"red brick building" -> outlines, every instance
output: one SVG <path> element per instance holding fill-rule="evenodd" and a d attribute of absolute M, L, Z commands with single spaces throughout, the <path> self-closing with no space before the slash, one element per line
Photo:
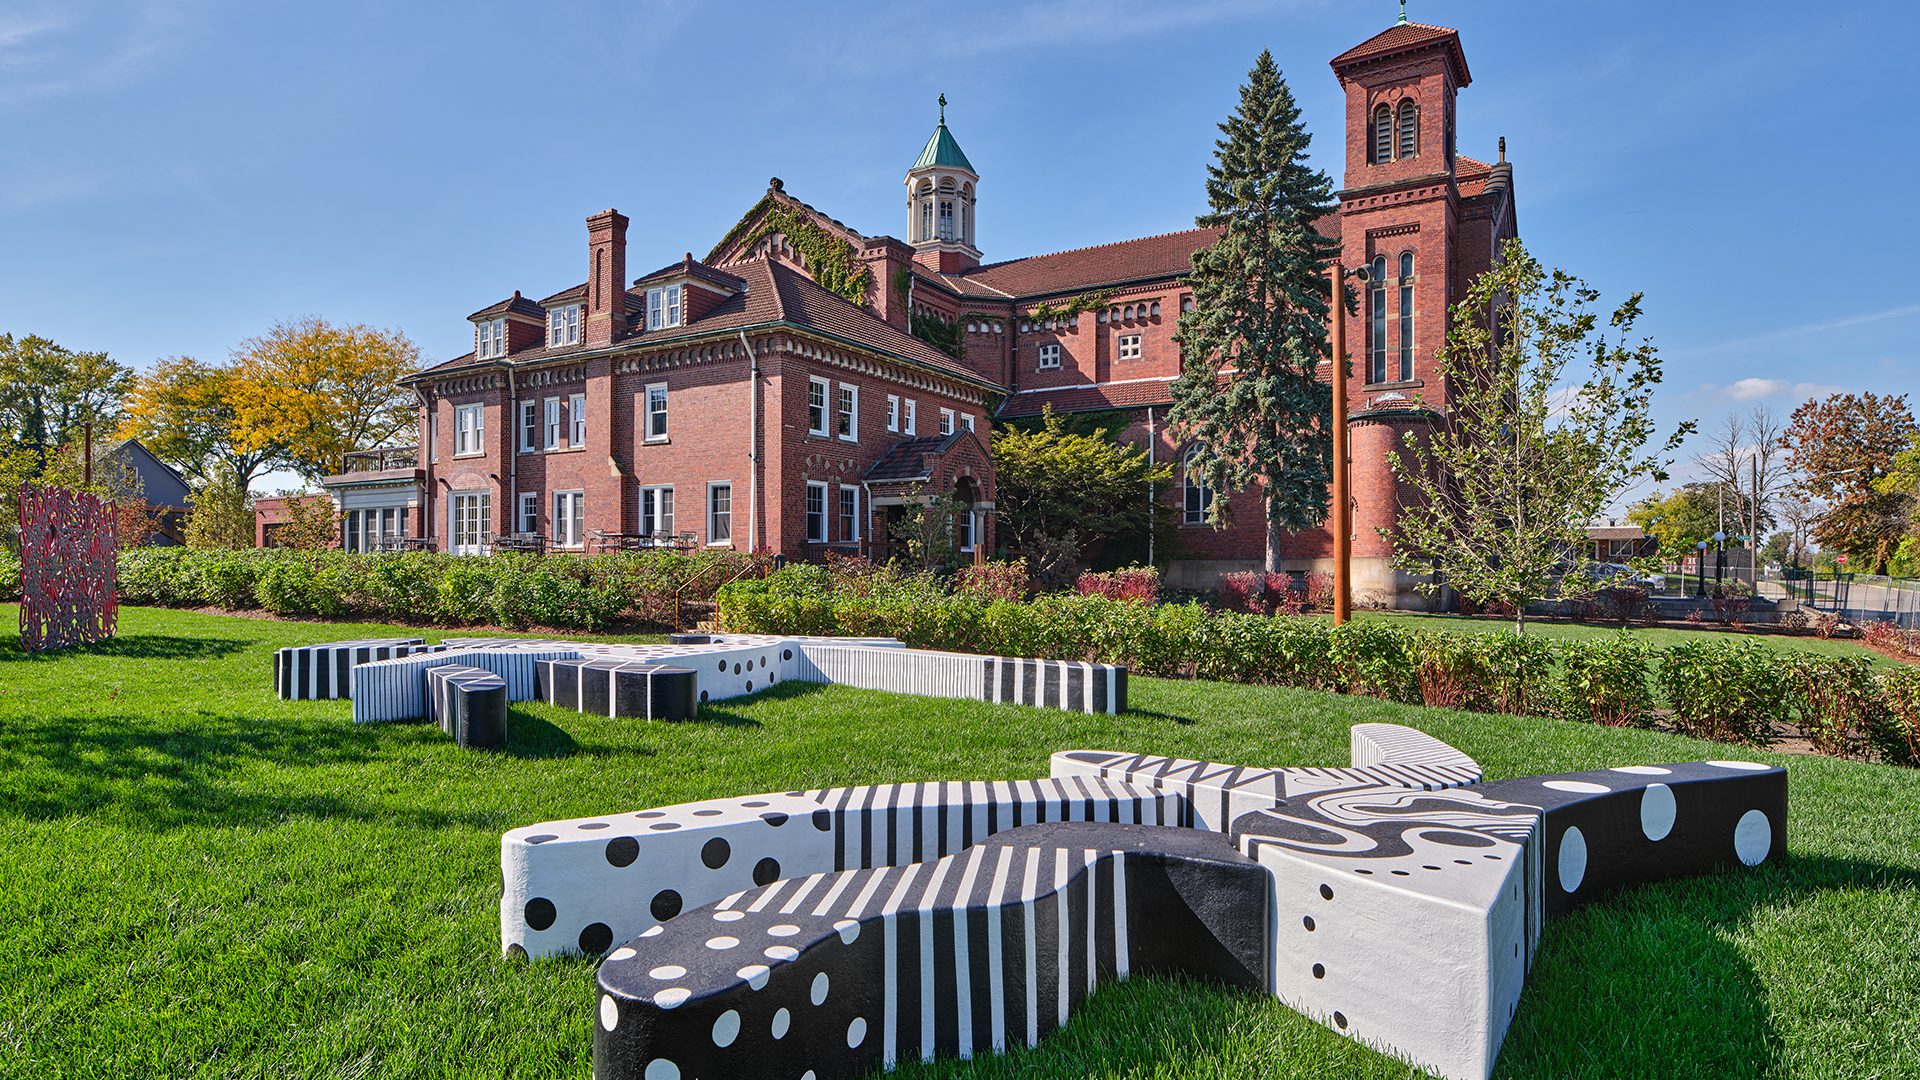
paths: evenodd
<path fill-rule="evenodd" d="M 415 376 L 423 408 L 417 523 L 442 549 L 481 550 L 495 534 L 539 533 L 561 548 L 583 547 L 591 532 L 691 534 L 693 542 L 805 554 L 884 539 L 886 517 L 914 499 L 950 492 L 975 509 L 956 522 L 965 547 L 992 546 L 993 477 L 986 446 L 990 422 L 1057 412 L 1114 412 L 1114 425 L 1166 462 L 1186 449 L 1163 422 L 1180 361 L 1173 340 L 1191 256 L 1215 235 L 1194 230 L 987 264 L 975 242 L 979 174 L 941 122 L 906 176 L 906 239 L 864 235 L 787 194 L 780 181 L 700 260 L 690 255 L 632 279 L 626 266 L 627 218 L 610 209 L 587 219 L 587 281 L 534 301 L 518 293 L 473 313 L 475 351 Z M 1471 80 L 1455 30 L 1401 22 L 1331 61 L 1347 95 L 1345 175 L 1338 208 L 1319 227 L 1339 239 L 1345 264 L 1374 270 L 1359 312 L 1348 316 L 1358 595 L 1401 593 L 1375 526 L 1392 529 L 1399 497 L 1384 457 L 1403 432 L 1426 423 L 1441 387 L 1431 382 L 1450 308 L 1516 227 L 1511 169 L 1456 152 L 1456 96 Z M 1176 580 L 1203 586 L 1219 571 L 1258 565 L 1265 544 L 1258 493 L 1233 494 L 1229 529 L 1204 525 L 1208 494 L 1182 479 L 1151 509 L 1182 521 L 1184 557 L 1169 570 Z M 1318 529 L 1294 536 L 1285 551 L 1295 569 L 1325 566 L 1331 538 Z M 957 357 L 908 332 L 947 324 Z"/>

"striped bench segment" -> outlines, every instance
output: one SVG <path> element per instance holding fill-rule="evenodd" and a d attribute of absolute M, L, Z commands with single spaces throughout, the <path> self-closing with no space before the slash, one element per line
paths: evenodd
<path fill-rule="evenodd" d="M 507 718 L 508 706 L 506 682 L 497 674 L 482 668 L 457 664 L 451 664 L 426 669 L 429 719 L 454 739 L 461 748 L 505 749 L 507 743 Z"/>
<path fill-rule="evenodd" d="M 1127 670 L 1124 666 L 1073 661 L 1051 661 L 883 647 L 803 643 L 798 646 L 798 664 L 792 677 L 804 680 L 928 696 L 1051 707 L 1089 713 L 1118 713 L 1125 710 Z"/>
<path fill-rule="evenodd" d="M 759 795 L 533 825 L 508 831 L 502 837 L 502 949 L 537 957 L 579 952 L 596 955 L 690 909 L 743 889 L 804 875 L 929 861 L 967 848 L 996 833 L 1028 824 L 1067 821 L 1172 824 L 1182 813 L 1178 795 L 1091 777 L 1004 782 L 955 782 L 865 786 Z"/>
<path fill-rule="evenodd" d="M 698 679 L 692 667 L 634 660 L 580 658 L 541 660 L 535 664 L 535 700 L 596 715 L 677 721 L 693 719 L 699 708 Z"/>
<path fill-rule="evenodd" d="M 1352 764 L 1357 767 L 1413 766 L 1450 779 L 1454 785 L 1479 783 L 1483 778 L 1483 771 L 1475 760 L 1447 743 L 1417 730 L 1400 725 L 1380 723 L 1354 724 L 1350 730 L 1350 749 Z"/>
<path fill-rule="evenodd" d="M 424 644 L 422 638 L 385 638 L 344 641 L 282 648 L 274 653 L 274 679 L 276 694 L 283 699 L 336 699 L 349 697 L 351 667 L 358 664 L 444 650 L 444 646 Z"/>
<path fill-rule="evenodd" d="M 425 672 L 431 668 L 452 663 L 491 671 L 505 681 L 508 701 L 534 700 L 534 671 L 538 660 L 577 658 L 577 651 L 517 646 L 510 648 L 465 649 L 366 663 L 351 669 L 353 722 L 365 723 L 423 719 L 427 714 Z"/>
<path fill-rule="evenodd" d="M 1063 1026 L 1099 987 L 1138 974 L 1172 972 L 1258 991 L 1266 987 L 1268 871 L 1216 835 L 1163 827 L 1077 822 L 1035 825 L 1003 832 L 959 854 L 901 868 L 855 869 L 782 881 L 738 893 L 624 945 L 598 968 L 593 1073 L 604 1080 L 658 1080 L 662 1077 L 773 1076 L 843 1080 L 938 1057 L 968 1057 L 1031 1045 Z"/>

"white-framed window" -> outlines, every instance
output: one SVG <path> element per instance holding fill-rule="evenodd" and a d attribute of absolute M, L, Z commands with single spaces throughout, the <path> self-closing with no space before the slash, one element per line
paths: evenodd
<path fill-rule="evenodd" d="M 560 491 L 553 493 L 552 514 L 552 546 L 566 548 L 579 548 L 584 546 L 584 491 Z"/>
<path fill-rule="evenodd" d="M 519 422 L 520 434 L 519 449 L 521 453 L 529 453 L 535 450 L 540 431 L 537 401 L 527 399 L 519 402 Z"/>
<path fill-rule="evenodd" d="M 1056 369 L 1060 367 L 1061 348 L 1058 343 L 1041 344 L 1038 349 L 1038 369 Z"/>
<path fill-rule="evenodd" d="M 707 532 L 709 545 L 727 545 L 731 543 L 731 484 L 727 482 L 713 482 L 708 484 L 707 501 Z"/>
<path fill-rule="evenodd" d="M 497 358 L 506 354 L 505 331 L 505 317 L 499 317 L 476 322 L 476 356 L 480 359 Z"/>
<path fill-rule="evenodd" d="M 896 433 L 900 431 L 901 409 L 901 398 L 897 395 L 887 395 L 886 431 Z"/>
<path fill-rule="evenodd" d="M 406 508 L 384 508 L 348 510 L 343 516 L 341 524 L 341 541 L 343 550 L 355 552 L 380 551 L 386 541 L 406 536 Z"/>
<path fill-rule="evenodd" d="M 1398 331 L 1399 335 L 1398 378 L 1404 382 L 1413 379 L 1415 302 L 1414 297 L 1415 274 L 1415 258 L 1413 252 L 1407 251 L 1400 255 Z"/>
<path fill-rule="evenodd" d="M 819 378 L 810 378 L 808 386 L 808 412 L 809 434 L 824 436 L 828 434 L 828 401 L 830 390 L 830 384 L 827 380 Z"/>
<path fill-rule="evenodd" d="M 648 384 L 645 389 L 645 412 L 646 422 L 644 439 L 648 442 L 659 442 L 668 440 L 668 388 L 666 383 Z"/>
<path fill-rule="evenodd" d="M 539 494 L 535 492 L 524 492 L 519 495 L 519 505 L 516 526 L 519 533 L 534 534 L 539 532 Z"/>
<path fill-rule="evenodd" d="M 1376 384 L 1387 381 L 1388 332 L 1387 327 L 1388 297 L 1386 279 L 1387 261 L 1382 255 L 1375 257 L 1370 266 L 1371 278 L 1369 285 L 1368 359 L 1367 382 Z"/>
<path fill-rule="evenodd" d="M 673 487 L 668 485 L 642 487 L 640 491 L 640 532 L 645 535 L 666 536 L 674 535 L 674 496 Z"/>
<path fill-rule="evenodd" d="M 917 423 L 917 403 L 912 399 L 905 399 L 903 403 L 904 410 L 901 428 L 901 433 L 911 436 L 916 435 Z"/>
<path fill-rule="evenodd" d="M 965 429 L 971 432 L 975 430 L 975 417 L 971 414 L 963 414 L 960 418 Z"/>
<path fill-rule="evenodd" d="M 429 461 L 436 464 L 440 459 L 440 449 L 438 441 L 438 433 L 439 427 L 437 405 L 429 414 L 427 424 L 427 443 L 430 448 L 429 455 Z"/>
<path fill-rule="evenodd" d="M 1118 341 L 1117 355 L 1119 359 L 1139 359 L 1142 355 L 1142 334 L 1120 334 Z"/>
<path fill-rule="evenodd" d="M 552 450 L 560 447 L 564 429 L 561 398 L 549 397 L 544 400 L 544 434 L 543 449 Z"/>
<path fill-rule="evenodd" d="M 682 325 L 682 285 L 676 284 L 647 289 L 647 329 L 654 330 L 676 327 Z"/>
<path fill-rule="evenodd" d="M 836 404 L 835 433 L 840 440 L 851 442 L 858 441 L 858 387 L 843 383 L 839 385 Z"/>
<path fill-rule="evenodd" d="M 939 411 L 939 434 L 943 436 L 952 434 L 955 430 L 956 420 L 956 414 L 954 410 L 942 407 Z"/>
<path fill-rule="evenodd" d="M 580 339 L 581 305 L 571 304 L 550 309 L 548 313 L 548 346 L 559 346 L 577 344 Z"/>
<path fill-rule="evenodd" d="M 1213 492 L 1198 467 L 1202 452 L 1196 449 L 1188 452 L 1183 459 L 1182 478 L 1184 501 L 1182 523 L 1189 526 L 1206 525 L 1213 501 Z"/>
<path fill-rule="evenodd" d="M 808 543 L 826 543 L 828 538 L 827 499 L 828 486 L 825 482 L 807 482 L 805 495 L 806 537 Z"/>
<path fill-rule="evenodd" d="M 569 402 L 570 444 L 575 447 L 583 447 L 585 443 L 587 419 L 586 396 L 583 392 L 571 395 Z"/>
<path fill-rule="evenodd" d="M 455 406 L 455 456 L 477 456 L 484 452 L 484 406 L 480 404 Z"/>
<path fill-rule="evenodd" d="M 491 527 L 490 492 L 454 492 L 449 501 L 449 534 L 452 552 L 458 554 L 484 554 L 487 548 Z"/>
<path fill-rule="evenodd" d="M 968 509 L 958 512 L 958 550 L 969 554 L 975 550 L 978 527 L 978 511 Z"/>
<path fill-rule="evenodd" d="M 857 542 L 860 537 L 860 488 L 852 485 L 841 485 L 838 492 L 838 504 L 839 534 L 843 542 Z"/>

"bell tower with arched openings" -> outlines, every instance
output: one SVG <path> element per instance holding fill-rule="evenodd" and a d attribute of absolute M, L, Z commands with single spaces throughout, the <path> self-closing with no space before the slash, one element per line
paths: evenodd
<path fill-rule="evenodd" d="M 975 198 L 979 177 L 945 124 L 945 94 L 939 97 L 939 124 L 906 176 L 908 244 L 915 250 L 915 262 L 938 273 L 958 273 L 979 265 L 982 257 L 976 243 Z"/>

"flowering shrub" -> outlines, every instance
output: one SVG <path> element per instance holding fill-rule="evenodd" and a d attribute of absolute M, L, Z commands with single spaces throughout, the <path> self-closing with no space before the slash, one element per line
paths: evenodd
<path fill-rule="evenodd" d="M 962 568 L 955 573 L 953 581 L 955 591 L 982 598 L 1018 601 L 1028 598 L 1033 591 L 1033 582 L 1024 561 L 992 561 L 979 565 L 970 565 Z"/>
<path fill-rule="evenodd" d="M 1314 570 L 1304 575 L 1304 601 L 1306 609 L 1314 611 L 1329 611 L 1333 609 L 1335 584 L 1332 574 Z"/>
<path fill-rule="evenodd" d="M 1075 590 L 1081 595 L 1094 595 L 1152 605 L 1158 600 L 1160 583 L 1157 569 L 1150 567 L 1129 567 L 1105 573 L 1083 572 L 1076 581 Z"/>
<path fill-rule="evenodd" d="M 1861 640 L 1872 647 L 1897 654 L 1920 654 L 1920 631 L 1906 629 L 1891 621 L 1874 621 L 1865 623 L 1859 629 Z"/>
<path fill-rule="evenodd" d="M 1255 614 L 1266 614 L 1264 574 L 1247 571 L 1220 574 L 1216 587 L 1216 599 L 1220 607 L 1227 611 Z"/>

